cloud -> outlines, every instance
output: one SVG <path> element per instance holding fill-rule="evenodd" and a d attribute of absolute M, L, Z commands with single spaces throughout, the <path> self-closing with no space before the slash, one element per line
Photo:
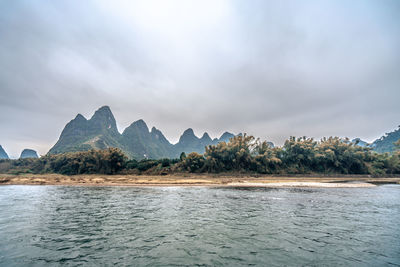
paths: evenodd
<path fill-rule="evenodd" d="M 123 1 L 25 1 L 0 2 L 0 126 L 0 142 L 11 155 L 18 155 L 25 146 L 39 150 L 42 155 L 55 143 L 64 125 L 79 112 L 88 117 L 101 105 L 111 105 L 121 131 L 134 120 L 142 119 L 162 130 L 173 143 L 186 128 L 192 127 L 199 136 L 205 131 L 216 137 L 226 130 L 234 132 L 248 132 L 279 144 L 290 135 L 305 135 L 317 137 L 332 135 L 360 137 L 371 141 L 398 125 L 399 104 L 400 32 L 399 1 L 250 1 Z"/>

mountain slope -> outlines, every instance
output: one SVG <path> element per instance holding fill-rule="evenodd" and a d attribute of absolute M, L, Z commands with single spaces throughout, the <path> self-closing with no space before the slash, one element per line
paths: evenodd
<path fill-rule="evenodd" d="M 372 147 L 374 151 L 381 153 L 387 152 L 391 152 L 395 151 L 395 147 L 394 143 L 400 139 L 400 125 L 398 129 L 386 134 L 380 138 L 374 141 L 371 146 Z"/>
<path fill-rule="evenodd" d="M 0 159 L 9 159 L 9 157 L 5 151 L 0 144 Z"/>
<path fill-rule="evenodd" d="M 142 120 L 138 120 L 125 129 L 122 135 L 122 140 L 123 150 L 127 151 L 129 156 L 135 158 L 157 158 L 170 157 L 172 145 L 168 141 L 161 132 L 154 127 L 152 129 L 150 133 L 146 123 Z"/>

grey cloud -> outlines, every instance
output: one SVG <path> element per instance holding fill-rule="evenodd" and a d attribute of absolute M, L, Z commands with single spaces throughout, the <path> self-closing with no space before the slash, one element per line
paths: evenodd
<path fill-rule="evenodd" d="M 157 19 L 158 6 L 143 11 L 150 12 L 142 24 L 136 19 L 137 13 L 126 17 L 124 4 L 137 5 L 141 2 L 117 1 L 112 6 L 106 1 L 26 1 L 0 2 L 0 144 L 12 155 L 18 155 L 24 147 L 37 149 L 43 155 L 55 143 L 64 125 L 79 112 L 89 118 L 99 106 L 110 105 L 121 130 L 137 119 L 143 119 L 151 126 L 157 126 L 173 143 L 186 128 L 192 127 L 199 136 L 206 130 L 213 137 L 227 130 L 234 132 L 248 132 L 280 144 L 290 135 L 305 135 L 317 137 L 334 135 L 364 138 L 371 141 L 398 125 L 399 104 L 400 32 L 399 1 L 219 1 L 224 9 L 220 18 L 211 12 L 216 3 L 204 1 L 205 8 L 188 15 L 176 14 L 189 21 L 169 21 L 170 15 L 154 24 L 147 17 Z M 183 2 L 181 12 L 195 12 Z"/>

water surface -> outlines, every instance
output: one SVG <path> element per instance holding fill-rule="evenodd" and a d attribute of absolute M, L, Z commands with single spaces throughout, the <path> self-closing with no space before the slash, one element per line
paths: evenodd
<path fill-rule="evenodd" d="M 266 189 L 187 187 L 79 187 L 57 186 L 0 186 L 0 266 L 29 266 L 58 265 L 73 266 L 77 265 L 94 266 L 105 265 L 166 266 L 198 265 L 203 266 L 240 266 L 244 265 L 267 266 L 400 266 L 400 186 L 386 185 L 372 188 Z"/>

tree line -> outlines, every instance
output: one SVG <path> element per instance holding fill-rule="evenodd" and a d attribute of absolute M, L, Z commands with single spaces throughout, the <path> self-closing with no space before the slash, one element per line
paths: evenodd
<path fill-rule="evenodd" d="M 110 148 L 102 150 L 93 150 L 81 152 L 71 152 L 67 153 L 46 155 L 36 159 L 34 158 L 30 158 L 14 160 L 0 160 L 0 172 L 5 172 L 18 174 L 21 173 L 57 173 L 69 175 L 84 174 L 114 174 L 119 172 L 125 168 L 127 158 L 121 150 L 117 148 Z"/>
<path fill-rule="evenodd" d="M 43 156 L 37 159 L 0 160 L 0 173 L 57 173 L 70 175 L 81 174 L 114 174 L 118 173 L 127 174 L 166 174 L 178 172 L 205 173 L 237 172 L 267 174 L 368 174 L 381 176 L 385 175 L 400 174 L 400 150 L 393 153 L 376 153 L 369 148 L 356 145 L 348 140 L 337 137 L 324 138 L 318 141 L 307 137 L 290 137 L 282 147 L 272 147 L 268 142 L 246 135 L 232 137 L 230 141 L 207 146 L 203 155 L 195 152 L 188 154 L 182 153 L 179 159 L 161 159 L 157 160 L 147 159 L 138 161 L 134 159 L 129 160 L 121 150 L 116 148 L 110 148 L 103 150 L 94 150 Z M 400 139 L 395 144 L 400 149 Z"/>
<path fill-rule="evenodd" d="M 265 141 L 262 142 L 252 136 L 243 135 L 234 137 L 227 143 L 222 142 L 216 145 L 208 146 L 204 154 L 190 153 L 182 163 L 186 170 L 192 172 L 218 172 L 233 171 L 244 172 L 249 171 L 264 174 L 307 174 L 311 173 L 330 174 L 370 174 L 375 175 L 396 174 L 400 174 L 400 154 L 398 151 L 392 154 L 386 153 L 382 154 L 374 152 L 370 148 L 358 146 L 347 139 L 342 139 L 338 137 L 334 137 L 324 138 L 319 141 L 305 137 L 291 137 L 286 141 L 282 147 L 273 147 Z M 395 145 L 400 146 L 400 141 Z"/>

